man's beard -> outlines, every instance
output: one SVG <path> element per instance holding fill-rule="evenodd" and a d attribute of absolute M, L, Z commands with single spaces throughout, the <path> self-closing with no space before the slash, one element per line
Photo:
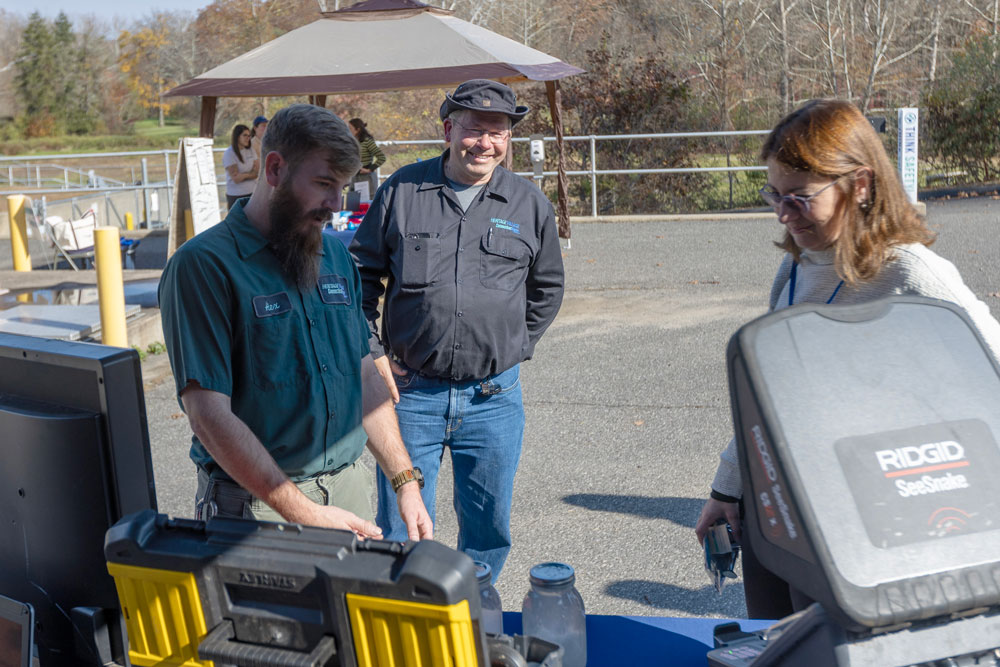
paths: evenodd
<path fill-rule="evenodd" d="M 320 228 L 315 225 L 316 219 L 327 219 L 331 212 L 327 209 L 315 209 L 306 213 L 286 180 L 276 187 L 269 205 L 270 230 L 267 237 L 271 247 L 284 271 L 300 288 L 307 289 L 317 282 L 319 262 L 318 254 L 322 246 L 322 233 Z"/>

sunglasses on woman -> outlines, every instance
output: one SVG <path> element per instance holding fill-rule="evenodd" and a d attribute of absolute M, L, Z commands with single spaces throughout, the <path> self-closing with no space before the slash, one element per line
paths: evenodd
<path fill-rule="evenodd" d="M 772 186 L 767 185 L 759 190 L 760 195 L 765 202 L 777 211 L 783 202 L 792 209 L 796 211 L 801 215 L 808 215 L 810 212 L 810 202 L 816 197 L 829 188 L 836 184 L 837 180 L 835 180 L 809 196 L 793 195 L 782 195 L 775 190 Z"/>

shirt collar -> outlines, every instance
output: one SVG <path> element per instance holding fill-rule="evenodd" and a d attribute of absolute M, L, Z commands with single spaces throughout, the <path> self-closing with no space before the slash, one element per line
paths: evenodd
<path fill-rule="evenodd" d="M 245 213 L 243 206 L 244 200 L 240 199 L 230 209 L 225 221 L 234 239 L 240 257 L 244 260 L 268 246 L 268 241 L 250 222 Z"/>
<path fill-rule="evenodd" d="M 247 217 L 243 208 L 243 199 L 235 203 L 229 211 L 225 221 L 234 239 L 240 258 L 245 260 L 268 246 L 269 242 L 253 225 Z M 325 254 L 322 243 L 317 254 L 321 256 Z"/>
<path fill-rule="evenodd" d="M 813 250 L 803 249 L 800 253 L 800 260 L 804 263 L 811 263 L 817 265 L 830 265 L 834 263 L 835 259 L 835 252 L 833 248 L 828 248 L 823 250 Z"/>
<path fill-rule="evenodd" d="M 425 170 L 423 179 L 417 191 L 440 189 L 447 185 L 447 180 L 444 174 L 444 166 L 450 154 L 450 148 L 445 150 L 442 154 L 433 160 L 428 161 L 428 166 Z M 506 202 L 511 199 L 511 178 L 515 175 L 498 165 L 495 169 L 489 182 L 484 186 L 487 196 L 495 196 Z"/>

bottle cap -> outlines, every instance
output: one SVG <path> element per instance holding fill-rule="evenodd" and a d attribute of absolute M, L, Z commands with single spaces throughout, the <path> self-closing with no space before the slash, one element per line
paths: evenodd
<path fill-rule="evenodd" d="M 483 561 L 474 561 L 477 580 L 480 583 L 491 580 L 491 566 Z"/>
<path fill-rule="evenodd" d="M 534 565 L 530 571 L 530 579 L 531 583 L 542 586 L 558 586 L 572 584 L 575 580 L 575 573 L 573 568 L 567 564 L 556 562 L 548 562 Z"/>

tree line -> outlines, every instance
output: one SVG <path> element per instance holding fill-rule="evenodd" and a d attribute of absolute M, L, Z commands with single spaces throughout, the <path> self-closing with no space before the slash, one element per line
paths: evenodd
<path fill-rule="evenodd" d="M 588 70 L 563 82 L 566 134 L 667 132 L 690 130 L 765 129 L 797 105 L 816 96 L 849 99 L 867 113 L 893 116 L 896 106 L 922 107 L 923 155 L 944 167 L 965 171 L 973 181 L 996 178 L 994 129 L 1000 120 L 1000 77 L 997 60 L 1000 0 L 448 0 L 438 3 L 460 17 Z M 5 12 L 0 19 L 8 39 L 0 45 L 0 66 L 14 62 L 18 105 L 15 129 L 25 136 L 70 132 L 122 132 L 140 117 L 198 119 L 198 100 L 162 97 L 163 91 L 320 16 L 320 10 L 350 4 L 331 0 L 216 0 L 196 13 L 160 11 L 113 32 L 92 18 L 74 25 L 62 14 L 51 20 L 36 13 L 25 18 Z M 328 105 L 345 115 L 366 116 L 380 139 L 425 138 L 437 130 L 434 113 L 442 91 L 414 91 L 391 94 L 328 97 Z M 753 161 L 757 141 L 720 140 L 714 144 L 623 142 L 607 166 L 674 166 L 690 162 L 706 150 L 725 155 L 728 162 Z M 219 131 L 291 100 L 219 99 Z M 525 131 L 550 131 L 542 86 L 519 83 L 518 92 L 541 112 L 526 121 Z M 682 206 L 681 201 L 661 202 L 664 183 L 681 193 L 697 190 L 699 180 L 680 176 L 662 179 L 645 194 L 649 206 Z"/>

